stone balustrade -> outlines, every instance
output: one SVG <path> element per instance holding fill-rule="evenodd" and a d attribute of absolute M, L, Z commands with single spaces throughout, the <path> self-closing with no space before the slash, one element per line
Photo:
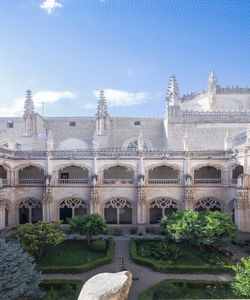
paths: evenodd
<path fill-rule="evenodd" d="M 148 184 L 179 184 L 179 179 L 148 179 Z"/>
<path fill-rule="evenodd" d="M 222 179 L 194 179 L 194 184 L 220 184 L 222 183 Z"/>
<path fill-rule="evenodd" d="M 44 180 L 42 179 L 18 179 L 18 185 L 29 185 L 33 186 L 44 185 Z"/>
<path fill-rule="evenodd" d="M 78 179 L 58 179 L 58 184 L 63 185 L 88 185 L 89 181 L 88 179 L 82 179 L 76 178 Z"/>

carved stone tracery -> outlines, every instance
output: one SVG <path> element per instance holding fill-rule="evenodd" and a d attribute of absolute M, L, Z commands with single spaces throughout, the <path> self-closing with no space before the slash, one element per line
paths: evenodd
<path fill-rule="evenodd" d="M 35 208 L 41 208 L 42 206 L 41 202 L 35 199 L 29 198 L 27 199 L 26 199 L 19 203 L 18 208 L 28 208 L 26 209 L 32 208 L 30 209 Z"/>
<path fill-rule="evenodd" d="M 59 208 L 66 208 L 64 207 L 71 208 L 87 208 L 87 204 L 82 200 L 81 200 L 74 198 L 70 198 L 72 199 L 67 199 L 62 201 L 59 205 Z"/>
<path fill-rule="evenodd" d="M 201 208 L 202 209 L 208 210 L 215 209 L 215 208 L 221 211 L 221 207 L 222 209 L 220 202 L 214 199 L 210 198 L 206 198 L 199 200 L 196 204 L 195 209 L 198 210 Z"/>
<path fill-rule="evenodd" d="M 137 199 L 139 204 L 141 205 L 146 204 L 146 194 L 144 189 L 139 189 L 138 192 Z"/>
<path fill-rule="evenodd" d="M 90 195 L 91 202 L 94 204 L 98 204 L 99 202 L 99 193 L 98 189 L 95 188 L 91 190 Z"/>
<path fill-rule="evenodd" d="M 131 208 L 132 208 L 132 204 L 126 200 L 124 199 L 116 198 L 118 199 L 113 199 L 107 202 L 104 206 L 104 208 L 110 208 L 108 207 L 116 208 L 118 209 L 126 207 Z"/>
<path fill-rule="evenodd" d="M 162 198 L 160 199 L 154 200 L 149 206 L 150 208 L 154 208 L 155 207 L 164 209 L 167 208 L 174 208 L 178 209 L 178 206 L 176 202 L 170 199 Z"/>

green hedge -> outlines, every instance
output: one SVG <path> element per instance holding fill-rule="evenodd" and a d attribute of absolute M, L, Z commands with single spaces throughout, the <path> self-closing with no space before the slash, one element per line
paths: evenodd
<path fill-rule="evenodd" d="M 164 265 L 156 262 L 151 259 L 138 256 L 136 244 L 136 239 L 132 237 L 131 239 L 130 237 L 130 253 L 131 257 L 134 262 L 151 268 L 156 271 L 164 273 L 176 273 L 181 274 L 185 273 L 216 274 L 227 273 L 231 274 L 235 274 L 232 268 L 232 266 L 204 266 L 182 265 Z M 152 239 L 142 238 L 144 239 L 137 239 L 140 240 L 150 240 L 152 241 Z M 158 238 L 153 240 L 162 240 Z"/>
<path fill-rule="evenodd" d="M 226 287 L 224 288 L 231 288 L 231 283 L 233 282 L 227 281 L 220 281 L 200 280 L 194 280 L 176 279 L 166 279 L 152 286 L 146 290 L 139 294 L 139 300 L 153 300 L 153 298 L 154 294 L 158 288 L 163 282 L 174 283 L 186 283 L 188 287 L 189 286 L 194 288 L 197 287 L 202 287 L 208 285 L 222 285 Z"/>
<path fill-rule="evenodd" d="M 68 273 L 75 274 L 89 271 L 103 265 L 108 264 L 112 261 L 114 253 L 114 245 L 115 247 L 114 241 L 112 237 L 111 236 L 108 240 L 108 247 L 107 251 L 106 256 L 97 260 L 88 263 L 83 265 L 71 266 L 54 266 L 38 267 L 36 268 L 46 274 L 53 273 L 63 273 L 67 274 Z"/>

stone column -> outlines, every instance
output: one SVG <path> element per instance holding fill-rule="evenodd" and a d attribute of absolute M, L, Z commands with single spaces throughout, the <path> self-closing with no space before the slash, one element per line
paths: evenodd
<path fill-rule="evenodd" d="M 53 200 L 52 193 L 52 188 L 50 187 L 46 187 L 44 192 L 43 199 L 43 217 L 43 221 L 48 222 L 52 221 L 51 220 L 51 204 Z"/>
<path fill-rule="evenodd" d="M 142 188 L 138 188 L 137 201 L 137 229 L 138 233 L 146 234 L 146 196 L 145 189 Z"/>
<path fill-rule="evenodd" d="M 184 208 L 185 210 L 189 210 L 193 211 L 194 207 L 194 202 L 193 191 L 191 187 L 185 187 L 184 190 Z"/>

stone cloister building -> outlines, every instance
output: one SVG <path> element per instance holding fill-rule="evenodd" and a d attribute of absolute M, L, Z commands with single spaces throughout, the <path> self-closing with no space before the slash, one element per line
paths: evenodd
<path fill-rule="evenodd" d="M 175 76 L 171 77 L 166 97 L 166 112 L 162 118 L 138 118 L 112 117 L 108 113 L 104 92 L 100 92 L 96 115 L 92 117 L 43 117 L 34 111 L 31 92 L 27 91 L 24 108 L 24 115 L 20 118 L 0 118 L 0 229 L 19 223 L 34 222 L 38 220 L 53 221 L 60 219 L 65 222 L 68 217 L 91 213 L 100 213 L 111 227 L 121 226 L 136 227 L 142 232 L 147 227 L 154 226 L 162 216 L 180 209 L 199 210 L 217 210 L 230 213 L 242 232 L 250 232 L 250 88 L 229 87 L 223 88 L 218 85 L 215 73 L 211 71 L 207 89 L 180 97 Z"/>

